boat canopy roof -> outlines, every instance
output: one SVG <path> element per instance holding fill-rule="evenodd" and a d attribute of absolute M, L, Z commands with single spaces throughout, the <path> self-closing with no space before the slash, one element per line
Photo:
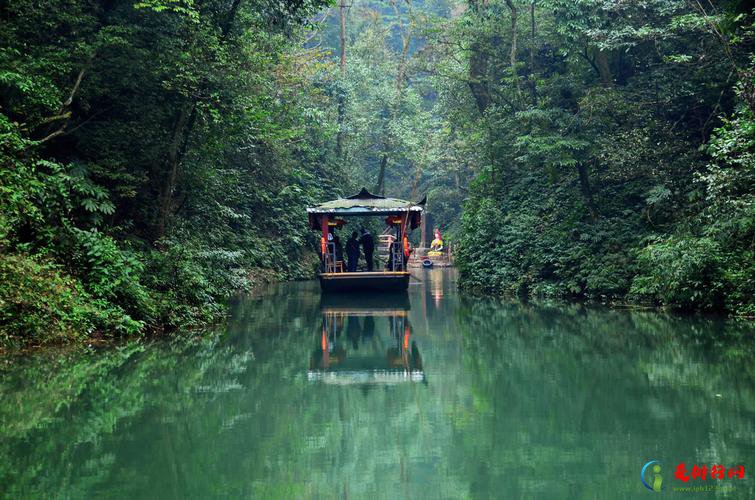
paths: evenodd
<path fill-rule="evenodd" d="M 311 214 L 344 215 L 398 215 L 413 211 L 421 212 L 423 209 L 420 203 L 394 198 L 389 198 L 369 193 L 364 187 L 358 194 L 347 197 L 325 202 L 313 207 L 307 208 L 307 212 Z"/>
<path fill-rule="evenodd" d="M 354 195 L 347 197 L 325 202 L 307 209 L 310 225 L 314 229 L 320 228 L 320 217 L 324 215 L 331 219 L 337 216 L 389 216 L 393 215 L 408 216 L 412 228 L 418 226 L 425 201 L 415 202 L 394 198 L 390 198 L 372 194 L 363 187 L 360 192 Z"/>

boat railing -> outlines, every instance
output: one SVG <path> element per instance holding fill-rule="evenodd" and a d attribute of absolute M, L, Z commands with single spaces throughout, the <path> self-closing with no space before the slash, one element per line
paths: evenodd
<path fill-rule="evenodd" d="M 324 268 L 327 273 L 343 272 L 343 265 L 342 261 L 338 261 L 336 255 L 336 246 L 334 242 L 329 242 L 326 246 L 326 250 L 324 258 Z"/>
<path fill-rule="evenodd" d="M 404 262 L 403 253 L 399 247 L 398 249 L 398 245 L 391 245 L 391 255 L 392 271 L 404 271 Z"/>
<path fill-rule="evenodd" d="M 408 266 L 404 258 L 402 249 L 400 245 L 394 244 L 389 247 L 388 254 L 388 262 L 379 270 L 373 271 L 378 273 L 405 272 Z M 336 248 L 335 242 L 328 242 L 326 245 L 326 251 L 322 258 L 322 267 L 323 273 L 345 273 L 344 262 L 337 259 Z M 363 270 L 355 272 L 363 273 L 366 271 Z M 380 262 L 385 262 L 384 260 L 379 258 Z M 396 241 L 394 236 L 394 242 Z"/>

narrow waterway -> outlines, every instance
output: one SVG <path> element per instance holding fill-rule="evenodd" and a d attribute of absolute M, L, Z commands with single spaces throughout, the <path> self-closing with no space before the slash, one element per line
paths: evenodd
<path fill-rule="evenodd" d="M 283 284 L 235 303 L 228 326 L 188 337 L 94 348 L 89 351 L 55 350 L 1 359 L 0 390 L 0 491 L 7 498 L 631 498 L 651 494 L 640 481 L 640 469 L 650 460 L 660 460 L 663 489 L 712 485 L 719 488 L 702 495 L 738 498 L 755 497 L 755 376 L 752 323 L 562 304 L 538 305 L 461 296 L 456 290 L 453 270 L 418 273 L 406 301 L 393 298 L 365 300 L 352 296 L 322 301 L 316 282 Z M 674 469 L 683 461 L 690 473 L 694 464 L 745 465 L 745 478 L 691 479 L 687 484 L 674 478 Z"/>

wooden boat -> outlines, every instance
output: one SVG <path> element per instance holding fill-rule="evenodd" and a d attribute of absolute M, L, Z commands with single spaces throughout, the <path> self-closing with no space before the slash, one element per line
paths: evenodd
<path fill-rule="evenodd" d="M 407 290 L 411 274 L 407 271 L 385 271 L 365 272 L 348 272 L 320 273 L 319 278 L 322 292 L 350 292 L 369 291 L 392 292 L 403 291 Z"/>
<path fill-rule="evenodd" d="M 388 292 L 407 291 L 410 279 L 410 274 L 407 267 L 409 252 L 408 233 L 420 226 L 425 200 L 416 203 L 410 201 L 374 195 L 363 188 L 357 195 L 325 202 L 307 209 L 310 229 L 321 231 L 321 264 L 318 276 L 322 292 Z M 347 218 L 378 217 L 384 218 L 386 224 L 398 244 L 389 246 L 389 266 L 382 270 L 349 272 L 344 270 L 344 263 L 337 260 L 336 247 L 331 240 L 333 233 L 347 223 Z"/>

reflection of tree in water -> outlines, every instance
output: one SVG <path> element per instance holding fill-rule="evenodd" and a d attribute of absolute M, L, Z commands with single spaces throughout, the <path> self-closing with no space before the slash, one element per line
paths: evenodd
<path fill-rule="evenodd" d="M 513 496 L 598 497 L 605 491 L 634 492 L 636 463 L 650 455 L 681 461 L 745 463 L 755 432 L 745 409 L 755 408 L 752 380 L 752 366 L 744 355 L 753 345 L 739 341 L 753 330 L 747 323 L 674 317 L 652 312 L 626 312 L 571 306 L 545 308 L 476 300 L 462 303 L 455 320 L 463 338 L 465 365 L 472 377 L 469 405 L 455 419 L 455 444 L 462 452 L 455 455 L 453 472 L 473 482 L 476 491 L 491 491 L 505 482 Z M 702 336 L 720 339 L 713 352 L 700 342 Z M 744 484 L 736 495 L 753 490 L 753 484 Z"/>
<path fill-rule="evenodd" d="M 11 497 L 27 496 L 35 492 L 45 492 L 44 496 L 87 497 L 87 492 L 109 483 L 112 472 L 121 465 L 105 443 L 124 430 L 122 426 L 141 419 L 145 412 L 160 419 L 164 425 L 179 425 L 185 421 L 182 412 L 191 406 L 196 394 L 218 390 L 231 390 L 238 385 L 235 375 L 250 358 L 243 353 L 218 347 L 216 334 L 206 337 L 146 346 L 134 343 L 102 352 L 39 355 L 9 377 L 3 377 L 3 394 L 17 390 L 14 402 L 4 399 L 0 412 L 3 421 L 13 423 L 3 426 L 0 448 L 5 458 L 0 465 L 5 494 Z M 181 445 L 172 432 L 151 439 L 150 446 L 140 451 L 171 465 L 173 472 L 180 468 L 176 447 Z M 205 379 L 218 361 L 227 367 L 226 379 L 215 380 L 215 387 L 206 386 Z M 179 479 L 174 474 L 161 479 L 166 486 Z M 22 388 L 33 380 L 34 387 Z M 183 435 L 179 440 L 191 438 Z"/>
<path fill-rule="evenodd" d="M 202 445 L 210 437 L 243 421 L 253 414 L 248 408 L 250 401 L 237 398 L 239 392 L 249 390 L 264 395 L 271 375 L 289 377 L 295 375 L 286 360 L 296 356 L 296 343 L 289 344 L 283 358 L 267 357 L 266 352 L 274 349 L 269 338 L 294 337 L 308 328 L 317 312 L 315 299 L 288 294 L 242 303 L 237 309 L 234 330 L 227 333 L 206 331 L 200 336 L 145 343 L 136 342 L 102 350 L 40 353 L 6 371 L 0 380 L 0 389 L 5 396 L 0 402 L 0 452 L 6 458 L 0 462 L 1 492 L 9 497 L 40 496 L 88 497 L 92 491 L 118 484 L 119 495 L 128 496 L 128 491 L 149 491 L 156 496 L 174 496 L 176 492 L 206 491 L 214 470 L 214 480 L 225 477 L 223 449 Z M 110 447 L 131 435 L 135 442 L 133 448 L 114 454 Z M 262 354 L 269 361 L 261 366 L 253 361 Z M 302 346 L 299 358 L 307 350 Z M 271 337 L 258 335 L 261 330 Z"/>
<path fill-rule="evenodd" d="M 319 291 L 308 285 L 293 285 L 293 289 L 238 304 L 229 331 L 145 344 L 135 343 L 96 352 L 40 354 L 6 368 L 0 381 L 0 440 L 2 492 L 8 497 L 49 496 L 142 496 L 147 492 L 156 497 L 333 497 L 347 492 L 351 497 L 585 497 L 614 498 L 636 494 L 640 467 L 649 457 L 703 463 L 747 463 L 755 434 L 751 417 L 755 404 L 750 330 L 740 323 L 564 306 L 545 307 L 477 300 L 462 301 L 457 308 L 440 307 L 426 327 L 420 309 L 411 310 L 411 342 L 416 339 L 427 359 L 428 384 L 334 386 L 308 382 L 306 372 L 322 326 Z M 362 316 L 352 325 L 348 316 L 338 342 L 356 356 L 375 352 L 387 360 L 390 326 L 386 317 Z M 752 481 L 737 482 L 737 497 L 753 496 Z M 361 330 L 358 350 L 352 349 L 356 326 Z"/>
<path fill-rule="evenodd" d="M 14 497 L 43 495 L 85 497 L 116 489 L 121 496 L 136 496 L 148 491 L 155 496 L 262 496 L 305 497 L 332 489 L 335 478 L 375 477 L 393 467 L 369 455 L 386 442 L 386 435 L 372 432 L 378 427 L 393 437 L 391 443 L 408 442 L 405 423 L 413 418 L 398 406 L 394 393 L 376 390 L 366 394 L 362 387 L 340 393 L 307 383 L 304 377 L 313 324 L 319 320 L 318 295 L 291 294 L 240 303 L 229 332 L 204 333 L 202 337 L 177 339 L 146 344 L 134 343 L 101 352 L 40 356 L 2 379 L 3 394 L 12 395 L 0 402 L 0 415 L 4 423 L 0 448 L 6 458 L 0 466 L 4 494 Z M 363 324 L 363 342 L 378 335 L 374 318 L 365 317 Z M 375 421 L 367 422 L 361 413 L 366 402 Z M 347 438 L 359 441 L 357 447 L 340 448 Z M 327 476 L 311 476 L 313 464 Z M 380 490 L 367 490 L 365 494 L 380 497 Z M 27 385 L 30 380 L 45 381 L 32 388 Z M 359 415 L 362 427 L 350 424 Z M 388 419 L 383 410 L 392 408 Z M 348 487 L 357 493 L 358 484 Z"/>

